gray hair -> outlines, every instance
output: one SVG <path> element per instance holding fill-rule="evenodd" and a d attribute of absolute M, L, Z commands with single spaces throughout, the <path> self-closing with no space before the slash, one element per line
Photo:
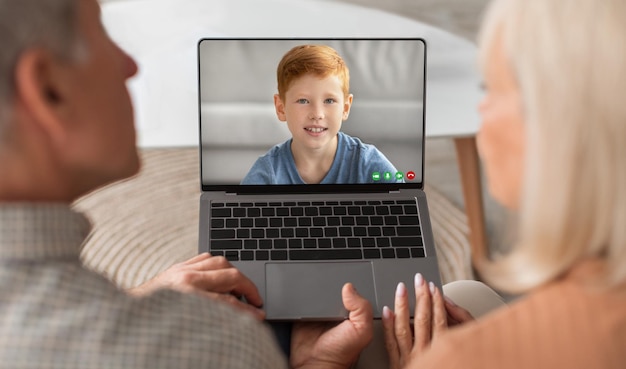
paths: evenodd
<path fill-rule="evenodd" d="M 0 142 L 11 118 L 11 101 L 15 94 L 14 74 L 17 61 L 20 55 L 26 50 L 33 47 L 41 47 L 49 50 L 61 58 L 71 60 L 76 52 L 78 41 L 77 22 L 78 0 L 0 0 L 0 68 Z"/>
<path fill-rule="evenodd" d="M 510 254 L 494 262 L 484 262 L 481 266 L 483 277 L 498 288 L 516 292 L 522 292 L 548 282 L 565 273 L 585 257 L 593 257 L 605 260 L 607 266 L 604 287 L 626 282 L 626 192 L 623 187 L 626 181 L 626 106 L 621 91 L 626 82 L 626 2 L 622 0 L 495 0 L 490 7 L 481 34 L 482 65 L 488 64 L 489 50 L 500 45 L 515 74 L 520 88 L 525 115 L 526 147 L 525 168 L 519 212 L 518 241 Z"/>

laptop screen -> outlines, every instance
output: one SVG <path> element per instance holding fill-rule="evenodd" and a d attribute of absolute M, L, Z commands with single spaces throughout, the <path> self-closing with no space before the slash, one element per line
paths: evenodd
<path fill-rule="evenodd" d="M 425 77 L 426 44 L 420 39 L 220 39 L 202 39 L 198 44 L 201 169 L 202 190 L 222 190 L 238 192 L 306 190 L 331 190 L 370 191 L 374 188 L 386 191 L 404 188 L 423 188 Z"/>

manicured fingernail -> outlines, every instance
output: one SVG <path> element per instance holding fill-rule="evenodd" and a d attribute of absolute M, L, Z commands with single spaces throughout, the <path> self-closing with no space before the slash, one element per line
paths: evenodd
<path fill-rule="evenodd" d="M 452 306 L 457 306 L 449 297 L 444 295 L 444 297 L 445 301 L 449 303 Z"/>
<path fill-rule="evenodd" d="M 433 282 L 429 282 L 429 287 L 431 294 L 434 294 L 435 292 L 435 286 Z"/>
<path fill-rule="evenodd" d="M 385 306 L 384 305 L 382 313 L 383 315 L 383 319 L 387 320 L 391 318 L 391 311 L 389 307 Z"/>
<path fill-rule="evenodd" d="M 415 275 L 415 280 L 414 282 L 416 287 L 421 287 L 424 281 L 423 277 L 420 272 Z"/>
<path fill-rule="evenodd" d="M 400 282 L 397 287 L 396 292 L 396 296 L 397 298 L 402 297 L 406 294 L 406 288 L 403 282 Z"/>

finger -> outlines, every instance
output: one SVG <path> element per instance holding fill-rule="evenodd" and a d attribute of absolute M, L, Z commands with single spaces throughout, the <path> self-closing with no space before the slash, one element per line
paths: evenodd
<path fill-rule="evenodd" d="M 213 292 L 201 291 L 199 294 L 212 299 L 217 300 L 230 305 L 243 312 L 252 314 L 255 319 L 260 320 L 265 320 L 265 312 L 248 304 L 244 303 L 232 295 L 226 294 L 217 293 Z"/>
<path fill-rule="evenodd" d="M 384 336 L 386 350 L 388 354 L 390 364 L 389 369 L 398 369 L 400 366 L 400 356 L 398 344 L 395 336 L 394 327 L 394 315 L 390 308 L 384 305 L 383 309 L 382 320 L 383 324 Z"/>
<path fill-rule="evenodd" d="M 468 311 L 457 305 L 449 298 L 444 296 L 444 301 L 446 310 L 448 315 L 458 324 L 473 320 L 474 318 Z"/>
<path fill-rule="evenodd" d="M 394 330 L 396 339 L 401 357 L 409 357 L 413 344 L 413 339 L 410 327 L 410 318 L 408 298 L 408 294 L 405 285 L 401 281 L 397 287 L 395 296 L 394 309 L 395 318 L 394 321 Z"/>
<path fill-rule="evenodd" d="M 419 272 L 415 277 L 415 286 L 416 302 L 414 320 L 415 347 L 419 353 L 429 346 L 431 338 L 431 329 L 432 309 L 430 292 L 427 284 L 424 280 L 422 275 Z"/>
<path fill-rule="evenodd" d="M 358 293 L 351 283 L 346 283 L 342 289 L 342 299 L 344 306 L 349 313 L 349 320 L 352 324 L 354 328 L 367 338 L 369 337 L 368 342 L 373 335 L 373 314 L 372 307 L 368 300 L 358 294 Z"/>
<path fill-rule="evenodd" d="M 196 262 L 204 260 L 211 257 L 210 253 L 204 252 L 189 259 L 181 263 L 183 265 L 190 265 L 196 263 Z"/>
<path fill-rule="evenodd" d="M 191 277 L 193 288 L 212 292 L 225 293 L 229 293 L 245 297 L 247 302 L 252 305 L 259 307 L 263 305 L 263 301 L 256 287 L 253 282 L 234 267 L 214 270 L 196 270 Z M 201 262 L 206 264 L 206 261 Z"/>
<path fill-rule="evenodd" d="M 429 288 L 432 293 L 433 314 L 432 323 L 432 338 L 433 340 L 447 330 L 447 313 L 443 297 L 439 289 L 431 282 L 429 284 Z"/>

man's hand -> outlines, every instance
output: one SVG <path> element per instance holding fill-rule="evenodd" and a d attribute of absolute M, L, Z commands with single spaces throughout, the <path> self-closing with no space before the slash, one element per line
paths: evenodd
<path fill-rule="evenodd" d="M 360 353 L 372 339 L 373 333 L 373 317 L 372 308 L 368 301 L 359 295 L 351 284 L 347 283 L 342 288 L 342 298 L 344 306 L 349 312 L 349 319 L 342 322 L 337 325 L 332 323 L 296 323 L 293 329 L 290 360 L 292 368 L 349 368 L 357 359 Z"/>
<path fill-rule="evenodd" d="M 251 313 L 261 321 L 265 316 L 264 310 L 258 309 L 264 304 L 255 285 L 250 280 L 234 267 L 223 256 L 213 257 L 207 253 L 203 253 L 181 263 L 174 265 L 143 284 L 127 291 L 132 295 L 142 296 L 164 288 L 176 290 L 185 293 L 194 293 L 226 302 L 240 309 Z M 239 297 L 245 297 L 247 303 L 241 301 Z"/>
<path fill-rule="evenodd" d="M 389 356 L 391 369 L 404 368 L 419 357 L 419 354 L 427 350 L 430 346 L 431 342 L 439 337 L 447 330 L 448 326 L 456 325 L 473 319 L 470 313 L 443 297 L 441 291 L 432 284 L 425 281 L 420 273 L 415 278 L 415 289 L 416 301 L 413 327 L 411 327 L 409 310 L 408 295 L 406 288 L 401 282 L 396 291 L 394 313 L 386 306 L 383 310 L 383 322 L 386 346 Z"/>

